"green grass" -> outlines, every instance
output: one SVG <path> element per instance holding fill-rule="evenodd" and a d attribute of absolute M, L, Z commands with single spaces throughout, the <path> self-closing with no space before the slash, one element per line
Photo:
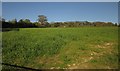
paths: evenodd
<path fill-rule="evenodd" d="M 118 28 L 116 27 L 83 27 L 79 28 L 24 28 L 20 28 L 19 31 L 16 31 L 2 32 L 2 38 L 3 54 L 2 52 L 3 62 L 6 63 L 15 64 L 20 66 L 24 66 L 38 69 L 45 68 L 56 68 L 54 69 L 61 68 L 77 68 L 81 69 L 84 68 L 88 69 L 92 68 L 96 69 L 101 68 L 107 68 L 105 69 L 112 68 L 118 68 Z"/>

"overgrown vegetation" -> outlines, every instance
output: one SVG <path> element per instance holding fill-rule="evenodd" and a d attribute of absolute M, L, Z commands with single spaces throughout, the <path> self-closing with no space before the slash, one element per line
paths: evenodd
<path fill-rule="evenodd" d="M 74 21 L 60 22 L 47 22 L 47 17 L 43 15 L 39 15 L 37 20 L 39 21 L 37 22 L 32 22 L 28 19 L 20 19 L 18 22 L 17 19 L 14 19 L 7 22 L 7 20 L 6 22 L 4 18 L 3 17 L 0 21 L 2 21 L 2 27 L 5 28 L 34 28 L 37 27 L 35 28 L 39 27 L 38 28 L 53 27 L 65 27 L 63 28 L 68 27 L 75 27 L 90 26 L 95 26 L 93 27 L 98 26 L 120 26 L 120 24 L 116 23 L 108 22 L 101 22 L 99 21 L 95 22 L 81 21 Z"/>
<path fill-rule="evenodd" d="M 66 69 L 70 68 L 89 69 L 95 68 L 93 69 L 106 69 L 117 68 L 118 66 L 118 28 L 116 27 L 83 27 L 79 28 L 24 28 L 20 28 L 19 31 L 16 31 L 2 32 L 3 39 L 2 37 L 2 47 L 3 51 L 2 56 L 3 59 L 2 59 L 4 63 L 14 64 L 16 65 L 28 67 L 38 69 Z M 3 68 L 5 68 L 4 65 Z"/>

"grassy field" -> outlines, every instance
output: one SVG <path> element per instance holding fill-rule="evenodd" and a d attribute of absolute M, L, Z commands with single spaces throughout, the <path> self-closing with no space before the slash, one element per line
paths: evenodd
<path fill-rule="evenodd" d="M 118 28 L 116 27 L 83 27 L 79 28 L 23 28 L 25 29 L 22 28 L 18 31 L 16 31 L 2 32 L 2 38 L 3 54 L 2 52 L 3 62 L 6 63 L 12 64 L 38 69 L 107 69 L 118 68 Z"/>

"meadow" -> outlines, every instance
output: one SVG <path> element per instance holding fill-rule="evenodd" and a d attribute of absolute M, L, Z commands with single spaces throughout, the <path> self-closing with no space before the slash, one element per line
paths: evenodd
<path fill-rule="evenodd" d="M 15 64 L 15 65 L 33 68 L 36 69 L 114 69 L 118 68 L 118 28 L 116 27 L 81 27 L 79 28 L 20 28 L 19 31 L 12 31 L 2 32 L 2 59 L 3 63 Z"/>

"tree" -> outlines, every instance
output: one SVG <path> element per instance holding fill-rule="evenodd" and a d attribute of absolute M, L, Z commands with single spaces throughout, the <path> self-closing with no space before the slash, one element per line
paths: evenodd
<path fill-rule="evenodd" d="M 2 18 L 0 16 L 0 28 L 2 23 Z"/>
<path fill-rule="evenodd" d="M 120 23 L 119 22 L 118 27 L 120 27 Z"/>
<path fill-rule="evenodd" d="M 0 21 L 2 22 L 2 17 L 0 17 Z"/>
<path fill-rule="evenodd" d="M 114 24 L 111 22 L 107 22 L 108 27 L 109 26 L 112 26 Z"/>
<path fill-rule="evenodd" d="M 31 23 L 29 19 L 25 19 L 24 21 L 23 19 L 24 23 L 29 24 Z"/>
<path fill-rule="evenodd" d="M 5 20 L 6 19 L 2 18 L 2 22 L 5 22 Z"/>
<path fill-rule="evenodd" d="M 20 18 L 19 23 L 23 23 L 23 19 L 21 19 Z"/>
<path fill-rule="evenodd" d="M 0 30 L 1 32 L 2 24 L 2 18 L 0 16 Z"/>
<path fill-rule="evenodd" d="M 9 23 L 16 24 L 17 23 L 17 19 L 12 19 L 14 20 L 9 21 Z"/>
<path fill-rule="evenodd" d="M 39 18 L 38 19 L 39 24 L 42 26 L 46 26 L 47 22 L 47 17 L 43 15 L 38 15 Z"/>
<path fill-rule="evenodd" d="M 19 28 L 24 27 L 25 23 L 24 25 L 24 20 L 22 19 L 21 18 L 18 22 L 17 27 L 21 27 Z"/>
<path fill-rule="evenodd" d="M 114 26 L 117 26 L 117 23 L 115 23 Z"/>

